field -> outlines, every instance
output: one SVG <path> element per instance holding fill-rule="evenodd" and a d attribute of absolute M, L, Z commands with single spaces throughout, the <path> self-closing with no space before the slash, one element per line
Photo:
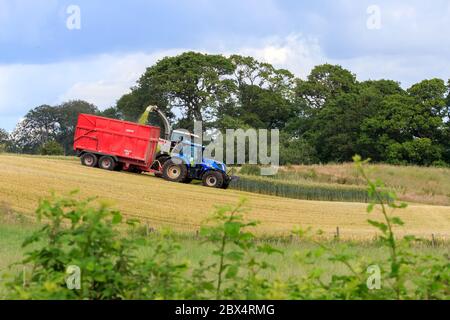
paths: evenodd
<path fill-rule="evenodd" d="M 309 227 L 322 230 L 331 238 L 338 226 L 341 238 L 356 239 L 373 239 L 376 234 L 366 221 L 369 217 L 364 203 L 346 202 L 308 201 L 231 190 L 208 189 L 198 185 L 189 185 L 170 183 L 149 175 L 139 175 L 121 172 L 111 172 L 82 167 L 77 158 L 25 156 L 2 154 L 0 158 L 0 212 L 11 210 L 29 216 L 33 214 L 39 199 L 48 195 L 51 189 L 60 194 L 79 189 L 81 197 L 97 196 L 122 211 L 126 216 L 139 218 L 154 228 L 166 226 L 178 231 L 195 233 L 201 224 L 214 209 L 214 205 L 235 204 L 242 196 L 249 200 L 248 205 L 250 209 L 249 218 L 259 220 L 262 224 L 256 231 L 257 235 L 271 236 L 288 235 L 296 226 Z M 396 212 L 407 224 L 398 234 L 414 234 L 429 238 L 433 234 L 439 238 L 450 238 L 450 207 L 419 204 L 413 204 L 407 209 Z M 378 213 L 371 213 L 371 219 L 375 218 Z M 302 172 L 303 168 L 296 168 L 295 172 Z M 416 167 L 416 177 L 421 173 Z"/>

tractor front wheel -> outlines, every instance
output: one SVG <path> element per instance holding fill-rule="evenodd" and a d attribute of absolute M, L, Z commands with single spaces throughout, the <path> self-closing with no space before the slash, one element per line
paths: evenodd
<path fill-rule="evenodd" d="M 221 173 L 216 171 L 208 171 L 203 175 L 202 182 L 204 186 L 214 188 L 221 188 L 223 184 L 223 177 Z"/>

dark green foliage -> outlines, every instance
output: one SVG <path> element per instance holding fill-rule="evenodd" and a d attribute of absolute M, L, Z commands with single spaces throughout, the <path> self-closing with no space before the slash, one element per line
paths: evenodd
<path fill-rule="evenodd" d="M 306 139 L 290 137 L 284 133 L 280 138 L 280 164 L 283 165 L 299 164 L 303 164 L 307 165 L 317 163 L 319 162 L 316 148 L 309 143 Z"/>
<path fill-rule="evenodd" d="M 117 107 L 110 107 L 98 113 L 99 116 L 101 116 L 114 119 L 122 119 L 123 117 L 123 116 L 119 110 L 118 111 Z"/>
<path fill-rule="evenodd" d="M 434 144 L 431 139 L 427 138 L 419 138 L 414 140 L 405 142 L 403 144 L 395 143 L 388 146 L 387 153 L 387 158 L 388 162 L 396 164 L 403 164 L 411 162 L 420 165 L 424 165 L 429 166 L 438 163 L 442 163 L 442 158 L 443 150 L 442 146 Z"/>
<path fill-rule="evenodd" d="M 44 155 L 62 155 L 64 154 L 64 150 L 62 146 L 57 142 L 53 140 L 52 140 L 43 144 L 39 149 L 39 154 Z"/>
<path fill-rule="evenodd" d="M 193 120 L 207 120 L 217 105 L 224 102 L 232 91 L 231 87 L 232 83 L 223 77 L 233 73 L 233 67 L 229 60 L 220 55 L 211 55 L 192 52 L 186 52 L 178 56 L 172 57 L 166 57 L 159 61 L 153 66 L 148 68 L 139 80 L 136 87 L 132 88 L 132 92 L 123 96 L 117 103 L 118 110 L 123 114 L 126 119 L 136 121 L 148 105 L 157 105 L 170 116 L 171 108 L 180 108 L 186 121 L 184 129 L 193 129 Z"/>
<path fill-rule="evenodd" d="M 97 107 L 84 101 L 78 100 L 72 100 L 57 106 L 42 105 L 31 110 L 27 113 L 22 121 L 18 123 L 10 138 L 11 148 L 13 152 L 26 153 L 39 153 L 40 147 L 50 141 L 55 141 L 60 144 L 63 149 L 63 155 L 73 154 L 73 138 L 78 115 L 82 113 L 94 114 L 98 112 Z"/>
<path fill-rule="evenodd" d="M 8 151 L 8 150 L 10 146 L 10 140 L 8 132 L 7 132 L 3 129 L 0 128 L 0 153 Z"/>
<path fill-rule="evenodd" d="M 353 154 L 359 153 L 376 161 L 384 161 L 424 165 L 430 165 L 435 161 L 448 161 L 448 116 L 449 108 L 446 101 L 449 89 L 441 79 L 426 80 L 414 85 L 406 91 L 401 88 L 398 83 L 386 80 L 357 82 L 342 68 L 327 65 L 316 67 L 306 81 L 300 81 L 296 89 L 297 98 L 304 103 L 304 110 L 299 119 L 293 119 L 286 129 L 296 136 L 300 136 L 317 150 L 318 157 L 321 162 L 341 162 L 350 161 Z"/>

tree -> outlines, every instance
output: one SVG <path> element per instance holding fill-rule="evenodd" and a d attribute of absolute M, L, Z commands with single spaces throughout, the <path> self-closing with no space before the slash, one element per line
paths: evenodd
<path fill-rule="evenodd" d="M 308 76 L 306 81 L 301 79 L 297 81 L 296 93 L 297 97 L 305 101 L 309 112 L 322 108 L 326 103 L 330 99 L 336 98 L 340 93 L 349 93 L 354 91 L 357 83 L 355 75 L 338 65 L 323 64 L 315 67 Z"/>
<path fill-rule="evenodd" d="M 79 114 L 83 113 L 88 114 L 95 114 L 99 113 L 98 108 L 94 105 L 85 101 L 81 100 L 73 100 L 71 101 L 65 102 L 60 105 L 56 107 L 58 115 L 59 130 L 55 140 L 61 145 L 66 155 L 73 154 L 73 138 L 75 133 L 75 129 L 77 121 Z"/>
<path fill-rule="evenodd" d="M 39 149 L 39 154 L 44 155 L 62 155 L 64 154 L 64 150 L 62 146 L 57 142 L 53 140 L 52 140 L 43 144 Z"/>
<path fill-rule="evenodd" d="M 174 57 L 166 57 L 159 61 L 154 66 L 147 68 L 145 73 L 139 80 L 137 86 L 133 88 L 131 93 L 124 96 L 118 101 L 117 108 L 129 119 L 137 119 L 149 104 L 156 104 L 168 114 L 174 108 L 179 108 L 185 120 L 184 123 L 189 126 L 184 129 L 193 129 L 193 120 L 210 120 L 212 114 L 217 107 L 227 99 L 231 90 L 232 82 L 225 78 L 233 73 L 233 67 L 229 60 L 221 55 L 211 55 L 192 52 L 186 52 Z"/>
<path fill-rule="evenodd" d="M 233 63 L 234 71 L 233 80 L 235 83 L 236 92 L 233 104 L 224 104 L 223 108 L 219 108 L 218 118 L 220 123 L 224 116 L 238 117 L 245 123 L 251 127 L 255 128 L 274 129 L 283 129 L 287 121 L 295 115 L 295 107 L 293 103 L 293 96 L 294 75 L 287 70 L 274 68 L 271 64 L 260 62 L 251 57 L 244 57 L 237 55 L 232 55 L 229 60 Z"/>
<path fill-rule="evenodd" d="M 309 142 L 304 139 L 300 139 L 291 137 L 283 133 L 280 137 L 280 165 L 299 164 L 303 164 L 307 165 L 317 163 L 319 162 L 316 149 Z"/>
<path fill-rule="evenodd" d="M 0 128 L 0 154 L 1 152 L 5 152 L 8 150 L 10 141 L 9 138 L 9 133 L 5 130 Z"/>
<path fill-rule="evenodd" d="M 38 153 L 41 146 L 50 141 L 55 141 L 61 145 L 65 154 L 73 154 L 72 146 L 73 144 L 73 138 L 77 120 L 80 113 L 86 113 L 93 114 L 98 113 L 98 109 L 93 105 L 81 100 L 74 100 L 63 103 L 58 106 L 43 105 L 30 110 L 18 124 L 11 135 L 11 142 L 13 150 L 17 152 L 30 153 Z"/>
<path fill-rule="evenodd" d="M 444 81 L 437 79 L 423 81 L 414 85 L 405 92 L 390 91 L 391 94 L 383 97 L 376 112 L 365 118 L 362 124 L 359 144 L 366 152 L 365 156 L 369 156 L 379 161 L 387 160 L 392 162 L 404 162 L 420 164 L 429 164 L 431 160 L 436 161 L 442 159 L 443 147 L 446 134 L 444 118 L 448 111 L 445 101 L 447 90 Z M 417 157 L 417 150 L 423 150 L 425 158 Z M 423 149 L 431 141 L 432 147 L 427 151 Z M 434 156 L 427 152 L 433 152 Z"/>
<path fill-rule="evenodd" d="M 39 147 L 48 141 L 57 139 L 60 127 L 58 120 L 59 114 L 57 108 L 49 105 L 41 105 L 29 111 L 21 121 L 17 125 L 11 135 L 11 140 L 14 150 L 18 152 L 29 153 L 36 153 Z"/>
<path fill-rule="evenodd" d="M 434 78 L 436 79 L 420 81 L 422 82 L 415 84 L 407 90 L 409 95 L 415 99 L 417 104 L 418 104 L 422 107 L 421 111 L 426 113 L 432 116 L 438 116 L 442 118 L 449 115 L 449 107 L 446 100 L 449 88 L 448 88 L 443 80 Z"/>
<path fill-rule="evenodd" d="M 447 85 L 447 91 L 446 104 L 449 109 L 450 107 L 450 80 L 449 78 Z M 450 118 L 450 115 L 448 115 L 448 118 L 449 118 Z M 450 120 L 450 119 L 449 119 L 447 120 Z"/>
<path fill-rule="evenodd" d="M 356 143 L 360 124 L 364 114 L 364 109 L 359 96 L 359 88 L 355 76 L 347 70 L 339 66 L 325 64 L 314 68 L 306 80 L 298 80 L 295 90 L 296 96 L 296 102 L 298 118 L 290 120 L 286 127 L 287 131 L 291 132 L 293 136 L 307 141 L 309 145 L 314 146 L 319 160 L 323 162 L 334 161 L 349 161 L 356 152 Z"/>
<path fill-rule="evenodd" d="M 442 146 L 433 143 L 431 139 L 425 138 L 419 138 L 411 141 L 408 141 L 401 144 L 399 143 L 394 143 L 388 146 L 387 155 L 387 160 L 392 163 L 399 164 L 411 163 L 428 166 L 434 163 L 442 161 Z"/>
<path fill-rule="evenodd" d="M 358 153 L 357 143 L 360 125 L 364 118 L 363 106 L 361 103 L 359 95 L 354 93 L 344 93 L 333 99 L 328 101 L 326 107 L 323 107 L 317 114 L 310 130 L 304 135 L 316 149 L 320 160 L 323 162 L 335 161 L 340 162 L 350 161 L 354 155 Z"/>
<path fill-rule="evenodd" d="M 110 107 L 98 113 L 101 116 L 114 119 L 122 119 L 123 117 L 122 113 L 119 111 L 117 107 Z"/>

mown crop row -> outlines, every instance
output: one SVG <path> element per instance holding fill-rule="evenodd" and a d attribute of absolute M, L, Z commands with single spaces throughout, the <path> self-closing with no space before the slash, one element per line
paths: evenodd
<path fill-rule="evenodd" d="M 269 178 L 246 176 L 241 176 L 238 181 L 233 181 L 229 188 L 238 190 L 263 194 L 272 195 L 296 199 L 307 200 L 330 201 L 357 202 L 368 202 L 367 190 L 363 187 L 337 186 L 322 184 L 296 183 L 285 181 L 281 181 Z"/>

